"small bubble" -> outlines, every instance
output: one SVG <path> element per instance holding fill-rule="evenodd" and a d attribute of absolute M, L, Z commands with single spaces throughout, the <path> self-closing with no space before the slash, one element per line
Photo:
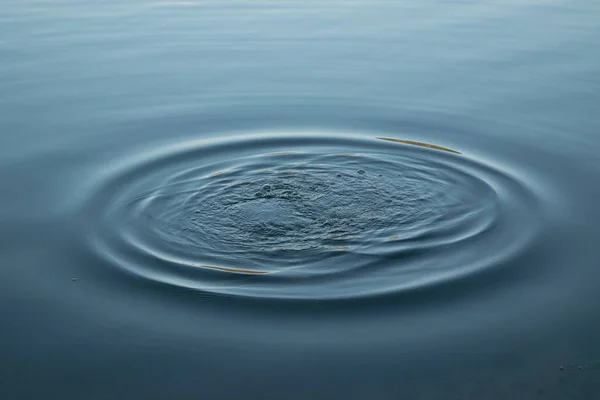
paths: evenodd
<path fill-rule="evenodd" d="M 340 178 L 343 176 L 340 174 L 335 175 L 339 178 Z"/>
<path fill-rule="evenodd" d="M 73 283 L 74 282 L 77 281 L 77 278 L 72 278 Z"/>
<path fill-rule="evenodd" d="M 263 186 L 262 189 L 262 190 L 266 192 L 271 191 L 272 187 L 269 185 L 267 184 Z"/>
<path fill-rule="evenodd" d="M 365 171 L 361 169 L 357 171 L 359 175 L 360 174 L 365 174 Z"/>

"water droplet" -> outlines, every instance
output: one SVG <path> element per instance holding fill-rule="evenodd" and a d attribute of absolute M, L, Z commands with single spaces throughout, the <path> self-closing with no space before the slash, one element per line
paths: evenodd
<path fill-rule="evenodd" d="M 365 171 L 361 169 L 357 171 L 359 175 L 360 174 L 365 174 Z"/>
<path fill-rule="evenodd" d="M 271 191 L 272 187 L 269 185 L 267 184 L 263 186 L 262 189 L 263 191 L 267 192 Z"/>

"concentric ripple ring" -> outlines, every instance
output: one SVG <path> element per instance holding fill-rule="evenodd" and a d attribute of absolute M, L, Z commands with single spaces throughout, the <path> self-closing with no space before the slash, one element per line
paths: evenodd
<path fill-rule="evenodd" d="M 457 149 L 402 138 L 298 133 L 278 134 L 248 134 L 221 139 L 182 143 L 135 156 L 110 170 L 91 202 L 93 247 L 112 265 L 138 276 L 171 285 L 225 295 L 281 299 L 339 299 L 395 293 L 459 278 L 494 267 L 527 246 L 535 231 L 535 197 L 527 186 L 508 173 L 473 158 Z"/>

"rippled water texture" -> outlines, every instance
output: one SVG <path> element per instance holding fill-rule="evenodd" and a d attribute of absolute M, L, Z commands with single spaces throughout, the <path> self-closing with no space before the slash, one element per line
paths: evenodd
<path fill-rule="evenodd" d="M 149 279 L 200 290 L 245 296 L 308 299 L 349 298 L 399 291 L 456 278 L 476 270 L 485 269 L 524 246 L 539 222 L 535 220 L 532 194 L 515 179 L 457 151 L 433 145 L 385 138 L 362 139 L 342 134 L 328 137 L 326 132 L 307 136 L 270 133 L 229 138 L 221 142 L 205 141 L 185 143 L 135 158 L 98 190 L 98 198 L 94 204 L 103 218 L 89 225 L 103 228 L 98 233 L 99 253 L 108 256 L 116 268 L 124 268 Z"/>
<path fill-rule="evenodd" d="M 204 0 L 168 1 L 0 0 L 0 400 L 182 400 L 261 399 L 427 400 L 510 399 L 592 400 L 600 398 L 600 206 L 600 29 L 600 3 L 596 0 Z"/>

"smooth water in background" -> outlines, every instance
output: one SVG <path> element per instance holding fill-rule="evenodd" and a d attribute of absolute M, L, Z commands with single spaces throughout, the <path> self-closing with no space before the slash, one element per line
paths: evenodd
<path fill-rule="evenodd" d="M 0 0 L 0 399 L 595 399 L 600 395 L 600 8 L 596 0 L 397 0 L 316 0 L 66 1 Z"/>

